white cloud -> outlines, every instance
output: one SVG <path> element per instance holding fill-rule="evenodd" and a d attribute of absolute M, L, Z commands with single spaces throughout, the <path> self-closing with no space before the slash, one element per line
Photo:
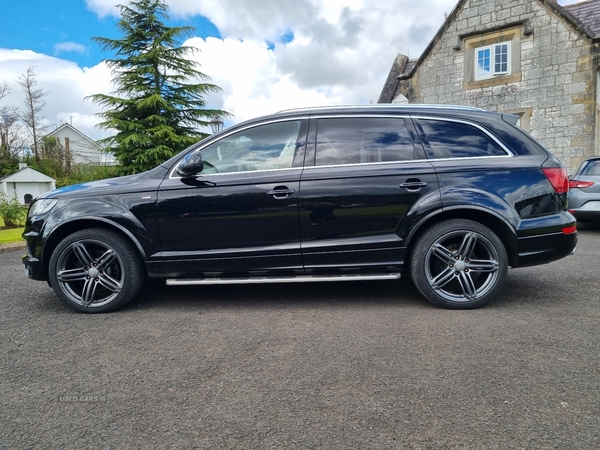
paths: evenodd
<path fill-rule="evenodd" d="M 376 102 L 390 67 L 398 52 L 418 57 L 444 21 L 444 13 L 450 13 L 456 4 L 457 0 L 421 0 L 417 2 L 382 0 L 167 0 L 170 16 L 182 19 L 202 14 L 218 27 L 223 39 L 190 38 L 186 43 L 202 50 L 194 58 L 202 65 L 202 69 L 224 92 L 208 96 L 208 107 L 228 110 L 235 115 L 234 122 L 292 107 Z M 44 114 L 52 125 L 73 118 L 73 124 L 92 138 L 105 136 L 106 132 L 92 128 L 99 120 L 95 115 L 100 109 L 83 97 L 97 93 L 111 93 L 110 72 L 103 63 L 91 68 L 80 68 L 68 61 L 32 52 L 0 49 L 0 81 L 9 80 L 16 90 L 2 104 L 22 104 L 22 95 L 14 79 L 35 64 L 39 86 L 49 92 Z M 118 13 L 114 5 L 127 2 L 116 0 L 86 0 L 87 7 L 101 17 Z M 57 44 L 57 51 L 85 51 L 73 43 Z M 573 3 L 573 0 L 563 0 L 561 4 Z"/>
<path fill-rule="evenodd" d="M 73 42 L 62 42 L 54 45 L 54 54 L 56 55 L 65 52 L 74 52 L 82 54 L 86 53 L 87 49 L 84 45 Z"/>
<path fill-rule="evenodd" d="M 321 1 L 313 0 L 256 0 L 248 1 L 226 0 L 195 2 L 170 0 L 171 12 L 182 16 L 189 14 L 203 14 L 216 24 L 225 39 L 191 40 L 187 43 L 203 49 L 198 58 L 206 73 L 223 89 L 223 108 L 235 113 L 238 120 L 288 107 L 376 102 L 388 71 L 397 53 L 410 51 L 412 57 L 420 54 L 444 20 L 443 12 L 450 12 L 454 5 L 453 0 L 425 0 L 399 8 L 397 3 L 374 0 Z M 294 36 L 291 43 L 281 37 L 290 33 Z M 267 48 L 266 42 L 275 42 L 274 50 Z"/>
<path fill-rule="evenodd" d="M 86 4 L 89 9 L 97 14 L 101 19 L 109 15 L 117 15 L 118 12 L 115 6 L 119 4 L 124 4 L 127 2 L 115 0 L 86 0 Z"/>
<path fill-rule="evenodd" d="M 173 17 L 183 18 L 201 14 L 216 25 L 224 39 L 220 42 L 209 39 L 198 46 L 205 52 L 198 56 L 205 72 L 224 88 L 223 103 L 233 110 L 256 110 L 256 105 L 277 105 L 298 104 L 298 98 L 327 104 L 338 103 L 366 103 L 377 100 L 387 73 L 397 53 L 410 51 L 412 56 L 419 55 L 443 21 L 445 12 L 450 12 L 455 4 L 455 0 L 424 0 L 400 6 L 394 1 L 368 0 L 209 0 L 191 2 L 187 0 L 168 0 L 169 12 Z M 111 13 L 114 0 L 87 0 L 88 6 L 102 16 Z M 226 51 L 213 57 L 212 46 Z M 275 43 L 275 48 L 270 52 L 265 42 Z M 257 57 L 258 61 L 248 62 L 248 54 Z M 260 70 L 253 72 L 251 67 L 260 66 Z M 250 108 L 240 103 L 249 103 L 255 106 Z M 288 92 L 280 91 L 285 84 Z"/>
<path fill-rule="evenodd" d="M 329 95 L 314 89 L 303 89 L 291 80 L 290 76 L 281 72 L 274 62 L 275 53 L 267 48 L 267 44 L 256 42 L 209 38 L 205 40 L 198 38 L 187 40 L 186 44 L 200 49 L 195 58 L 202 64 L 201 70 L 210 69 L 210 75 L 214 83 L 224 89 L 221 93 L 213 94 L 207 98 L 210 107 L 221 108 L 234 114 L 234 123 L 239 121 L 289 108 L 324 104 L 343 101 L 333 91 Z"/>
<path fill-rule="evenodd" d="M 44 98 L 46 106 L 42 114 L 48 127 L 49 131 L 61 123 L 68 122 L 72 119 L 73 125 L 80 129 L 83 133 L 94 139 L 104 137 L 107 133 L 95 129 L 94 125 L 99 122 L 95 114 L 101 110 L 85 97 L 99 92 L 111 92 L 110 71 L 103 63 L 91 68 L 80 68 L 75 63 L 61 59 L 29 51 L 0 49 L 0 81 L 5 81 L 12 87 L 12 92 L 2 100 L 2 105 L 11 105 L 23 109 L 24 95 L 18 83 L 19 77 L 24 74 L 30 66 L 34 67 L 37 83 L 36 88 L 44 90 L 47 94 Z"/>

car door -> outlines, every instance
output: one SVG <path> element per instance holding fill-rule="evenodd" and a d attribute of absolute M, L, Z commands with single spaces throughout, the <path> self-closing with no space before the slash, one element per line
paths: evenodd
<path fill-rule="evenodd" d="M 298 199 L 307 124 L 301 120 L 286 120 L 257 125 L 232 133 L 200 150 L 204 169 L 193 178 L 181 178 L 175 171 L 162 183 L 158 195 L 158 223 L 164 266 L 167 276 L 178 277 L 203 276 L 228 273 L 232 274 L 286 272 L 302 271 L 298 224 Z"/>
<path fill-rule="evenodd" d="M 373 116 L 311 118 L 306 164 L 300 184 L 300 231 L 304 265 L 309 273 L 316 271 L 349 270 L 357 268 L 389 269 L 401 267 L 404 257 L 405 241 L 412 226 L 428 213 L 439 206 L 438 180 L 418 141 L 412 122 L 407 117 Z"/>

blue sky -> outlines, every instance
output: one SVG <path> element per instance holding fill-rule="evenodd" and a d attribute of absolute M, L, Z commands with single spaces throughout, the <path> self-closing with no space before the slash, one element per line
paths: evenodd
<path fill-rule="evenodd" d="M 171 18 L 169 26 L 192 25 L 197 31 L 184 43 L 199 50 L 192 58 L 201 65 L 200 70 L 223 90 L 206 97 L 208 107 L 223 109 L 233 114 L 232 123 L 289 108 L 339 104 L 362 104 L 376 102 L 390 67 L 397 54 L 402 53 L 414 58 L 420 55 L 456 4 L 455 0 L 166 0 Z M 107 132 L 97 128 L 100 109 L 86 97 L 96 93 L 112 93 L 111 72 L 101 60 L 108 57 L 91 39 L 95 36 L 118 38 L 115 3 L 127 3 L 119 0 L 3 0 L 0 12 L 0 83 L 6 82 L 13 90 L 0 101 L 0 107 L 22 108 L 23 94 L 17 82 L 30 66 L 34 68 L 39 88 L 47 92 L 46 106 L 41 113 L 50 130 L 69 120 L 82 132 L 94 139 L 106 137 Z M 565 6 L 575 0 L 561 0 Z"/>
<path fill-rule="evenodd" d="M 30 50 L 76 62 L 81 67 L 91 67 L 110 55 L 102 51 L 97 44 L 90 39 L 95 36 L 120 38 L 116 27 L 118 18 L 112 15 L 101 17 L 95 12 L 91 11 L 83 0 L 4 0 L 1 11 L 0 48 Z M 193 26 L 197 29 L 195 35 L 203 38 L 210 37 L 221 37 L 218 28 L 204 17 L 195 14 L 184 19 L 178 18 L 169 22 L 170 26 Z"/>

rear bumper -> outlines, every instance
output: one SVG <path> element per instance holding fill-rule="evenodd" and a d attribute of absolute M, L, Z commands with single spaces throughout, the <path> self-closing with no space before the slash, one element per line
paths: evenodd
<path fill-rule="evenodd" d="M 565 234 L 559 232 L 550 234 L 529 237 L 519 238 L 517 243 L 518 247 L 518 263 L 517 267 L 531 266 L 550 262 L 558 260 L 572 254 L 575 250 L 578 238 L 576 233 Z"/>
<path fill-rule="evenodd" d="M 594 209 L 587 209 L 583 207 L 579 209 L 569 209 L 569 212 L 578 220 L 600 220 L 600 210 Z"/>
<path fill-rule="evenodd" d="M 576 247 L 578 238 L 576 230 L 576 220 L 574 216 L 565 210 L 555 214 L 524 219 L 520 222 L 517 233 L 517 262 L 512 261 L 512 267 L 530 266 L 547 263 L 558 260 L 573 253 Z"/>

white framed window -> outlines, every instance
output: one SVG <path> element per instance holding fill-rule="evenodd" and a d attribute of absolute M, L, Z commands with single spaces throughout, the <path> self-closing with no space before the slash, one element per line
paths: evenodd
<path fill-rule="evenodd" d="M 507 75 L 511 73 L 510 58 L 511 42 L 502 42 L 496 44 L 475 48 L 475 80 L 480 80 L 502 75 Z"/>

